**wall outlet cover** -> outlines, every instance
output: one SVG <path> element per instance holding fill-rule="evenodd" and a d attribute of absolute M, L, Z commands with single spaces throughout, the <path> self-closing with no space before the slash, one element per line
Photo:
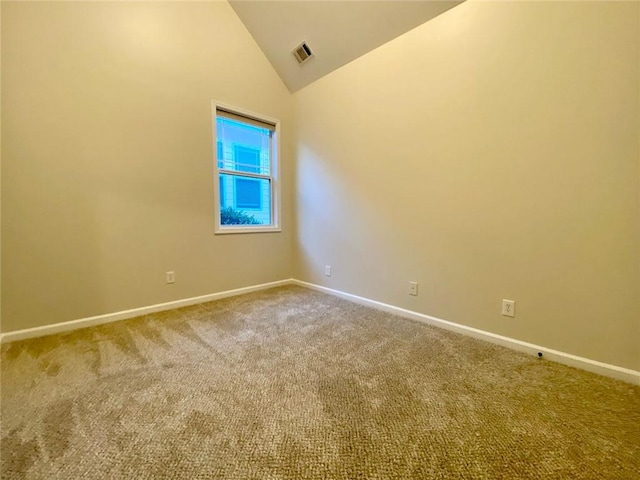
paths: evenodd
<path fill-rule="evenodd" d="M 515 301 L 511 300 L 503 299 L 502 302 L 502 315 L 504 316 L 515 317 Z"/>

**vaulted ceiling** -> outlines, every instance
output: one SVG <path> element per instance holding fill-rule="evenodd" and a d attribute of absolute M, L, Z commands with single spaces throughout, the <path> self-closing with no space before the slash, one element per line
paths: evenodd
<path fill-rule="evenodd" d="M 421 0 L 361 1 L 357 0 L 337 1 L 298 0 L 290 1 L 242 0 L 228 0 L 232 7 L 245 25 L 290 91 L 294 92 L 381 45 L 439 15 L 463 2 L 450 0 L 441 1 Z M 315 55 L 303 64 L 298 64 L 291 51 L 305 40 Z"/>

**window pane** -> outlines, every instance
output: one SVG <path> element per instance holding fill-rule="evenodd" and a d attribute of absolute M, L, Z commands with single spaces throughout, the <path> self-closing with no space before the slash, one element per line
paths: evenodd
<path fill-rule="evenodd" d="M 216 123 L 218 146 L 218 167 L 227 170 L 256 173 L 266 175 L 270 175 L 272 130 L 264 128 L 223 117 L 217 117 Z"/>
<path fill-rule="evenodd" d="M 225 208 L 227 205 L 227 199 L 225 195 L 226 190 L 225 185 L 227 183 L 226 179 L 222 178 L 222 176 L 220 176 L 219 181 L 219 186 L 220 204 L 220 208 Z"/>
<path fill-rule="evenodd" d="M 260 180 L 249 178 L 235 178 L 235 204 L 237 208 L 256 209 L 261 209 L 261 187 Z"/>
<path fill-rule="evenodd" d="M 234 157 L 236 170 L 245 172 L 260 173 L 260 150 L 258 149 L 248 147 L 239 145 L 234 145 Z"/>
<path fill-rule="evenodd" d="M 260 179 L 238 175 L 220 174 L 220 181 L 221 188 L 220 197 L 225 199 L 224 207 L 221 200 L 220 225 L 272 225 L 271 210 L 271 183 L 269 179 Z"/>
<path fill-rule="evenodd" d="M 223 145 L 221 140 L 217 140 L 217 154 L 218 168 L 222 168 L 223 166 L 223 159 L 224 153 Z"/>

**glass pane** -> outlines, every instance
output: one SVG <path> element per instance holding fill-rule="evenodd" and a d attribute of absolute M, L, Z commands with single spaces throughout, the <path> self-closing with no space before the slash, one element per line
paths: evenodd
<path fill-rule="evenodd" d="M 226 197 L 224 194 L 225 190 L 226 180 L 220 176 L 219 181 L 220 206 L 221 209 L 226 207 L 227 206 Z"/>
<path fill-rule="evenodd" d="M 236 170 L 245 172 L 260 173 L 261 158 L 260 157 L 261 151 L 258 149 L 235 144 L 234 147 L 234 158 Z"/>
<path fill-rule="evenodd" d="M 217 142 L 217 152 L 218 168 L 222 168 L 223 166 L 223 146 L 222 141 L 218 139 Z"/>
<path fill-rule="evenodd" d="M 220 203 L 221 207 L 220 218 L 221 225 L 272 225 L 271 210 L 271 181 L 267 179 L 260 179 L 238 175 L 220 174 Z"/>
<path fill-rule="evenodd" d="M 218 147 L 217 145 L 218 168 L 243 172 L 247 172 L 270 175 L 270 160 L 272 131 L 268 129 L 234 120 L 217 116 L 216 123 Z"/>

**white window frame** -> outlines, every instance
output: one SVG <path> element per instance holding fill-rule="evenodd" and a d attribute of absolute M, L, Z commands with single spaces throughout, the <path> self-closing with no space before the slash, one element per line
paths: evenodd
<path fill-rule="evenodd" d="M 279 174 L 280 152 L 280 120 L 265 115 L 259 114 L 214 100 L 212 100 L 212 119 L 214 182 L 214 216 L 215 234 L 265 233 L 274 232 L 281 232 L 280 221 L 280 189 Z M 268 225 L 238 225 L 228 226 L 220 224 L 220 173 L 229 174 L 223 169 L 219 169 L 218 165 L 217 142 L 217 110 L 222 110 L 263 123 L 274 125 L 274 133 L 271 140 L 270 169 L 271 205 L 271 217 L 272 223 Z M 242 176 L 261 178 L 265 178 L 265 175 L 254 175 L 243 171 Z"/>

